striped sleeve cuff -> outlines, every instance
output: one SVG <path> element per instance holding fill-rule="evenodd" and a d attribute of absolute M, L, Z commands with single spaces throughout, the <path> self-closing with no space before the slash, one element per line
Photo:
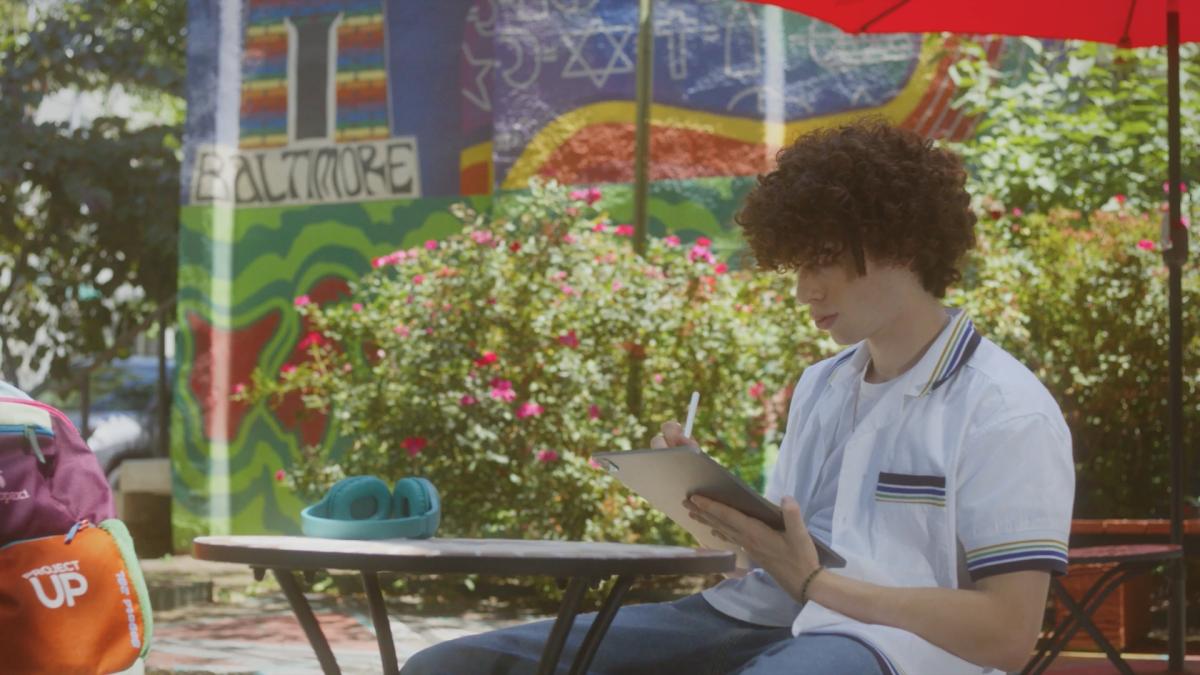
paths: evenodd
<path fill-rule="evenodd" d="M 987 577 L 1011 572 L 1032 570 L 1049 572 L 1055 575 L 1060 575 L 1066 573 L 1068 560 L 1068 548 L 1065 542 L 1052 539 L 1029 539 L 986 546 L 966 552 L 967 569 L 974 582 Z"/>

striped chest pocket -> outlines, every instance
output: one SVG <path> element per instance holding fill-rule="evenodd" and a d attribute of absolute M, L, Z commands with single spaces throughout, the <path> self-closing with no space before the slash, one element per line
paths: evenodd
<path fill-rule="evenodd" d="M 875 501 L 905 504 L 945 507 L 946 493 L 946 481 L 944 476 L 908 474 L 880 472 L 875 493 Z"/>

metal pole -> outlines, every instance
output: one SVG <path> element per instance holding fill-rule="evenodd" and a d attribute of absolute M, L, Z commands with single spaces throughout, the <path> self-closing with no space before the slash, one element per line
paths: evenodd
<path fill-rule="evenodd" d="M 1182 267 L 1187 255 L 1187 234 L 1181 222 L 1181 152 L 1179 32 L 1178 0 L 1167 0 L 1168 65 L 1169 219 L 1170 246 L 1163 252 L 1169 273 L 1169 394 L 1168 403 L 1171 464 L 1171 543 L 1183 546 L 1183 496 L 1186 465 L 1183 450 L 1183 399 L 1182 363 L 1183 351 L 1182 318 Z M 1172 584 L 1168 619 L 1169 637 L 1169 671 L 1183 672 L 1186 632 L 1186 558 L 1181 558 L 1171 568 Z"/>
<path fill-rule="evenodd" d="M 644 255 L 646 250 L 647 224 L 648 178 L 650 127 L 650 112 L 652 103 L 653 53 L 653 0 L 639 0 L 636 87 L 636 120 L 634 206 L 634 249 L 640 255 Z"/>
<path fill-rule="evenodd" d="M 634 249 L 638 256 L 645 256 L 647 244 L 648 175 L 650 136 L 650 112 L 652 103 L 653 47 L 654 40 L 653 25 L 653 0 L 639 0 L 638 13 L 638 27 L 635 124 L 636 132 L 635 148 L 634 203 Z M 642 393 L 643 365 L 640 358 L 630 349 L 628 376 L 626 392 L 628 410 L 633 416 L 640 417 L 642 409 Z"/>

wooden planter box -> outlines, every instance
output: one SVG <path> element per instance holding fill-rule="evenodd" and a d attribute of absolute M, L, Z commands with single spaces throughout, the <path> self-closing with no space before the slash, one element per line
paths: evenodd
<path fill-rule="evenodd" d="M 1151 574 L 1141 574 L 1130 579 L 1109 594 L 1098 610 L 1092 614 L 1092 619 L 1105 637 L 1119 650 L 1125 650 L 1145 638 L 1150 626 L 1150 594 L 1152 586 Z M 1060 580 L 1070 596 L 1078 601 L 1100 576 L 1113 567 L 1115 563 L 1099 564 L 1070 564 L 1067 573 Z M 1082 627 L 1067 644 L 1067 649 L 1083 651 L 1101 651 L 1091 637 Z M 1055 622 L 1061 621 L 1067 615 L 1068 610 L 1055 598 Z"/>

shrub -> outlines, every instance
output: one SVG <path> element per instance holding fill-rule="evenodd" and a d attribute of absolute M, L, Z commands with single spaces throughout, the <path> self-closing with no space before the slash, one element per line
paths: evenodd
<path fill-rule="evenodd" d="M 297 308 L 313 329 L 305 339 L 307 357 L 278 374 L 256 373 L 253 396 L 274 398 L 300 392 L 308 414 L 331 414 L 349 444 L 341 451 L 309 447 L 288 472 L 288 481 L 310 500 L 343 475 L 428 476 L 443 495 L 443 536 L 504 537 L 686 543 L 688 538 L 668 520 L 628 494 L 589 459 L 594 451 L 646 447 L 662 421 L 680 418 L 693 388 L 703 394 L 694 434 L 706 450 L 747 479 L 759 483 L 764 447 L 778 444 L 792 386 L 805 365 L 832 351 L 834 344 L 820 338 L 795 301 L 790 277 L 733 270 L 714 258 L 706 239 L 686 245 L 674 237 L 651 238 L 644 258 L 632 252 L 632 226 L 611 224 L 596 206 L 597 192 L 568 193 L 553 183 L 502 200 L 493 217 L 456 206 L 463 232 L 376 260 L 373 271 L 353 283 L 350 299 L 320 306 L 297 297 Z M 640 403 L 627 387 L 631 366 L 643 372 Z"/>
<path fill-rule="evenodd" d="M 1168 368 L 1167 272 L 1157 243 L 1159 214 L 1145 214 L 1118 208 L 1093 213 L 1085 220 L 1079 212 L 1058 209 L 1049 214 L 1023 214 L 988 208 L 979 225 L 981 245 L 967 272 L 968 291 L 956 295 L 970 308 L 982 331 L 1032 369 L 1060 403 L 1072 433 L 1077 467 L 1076 517 L 1166 517 L 1169 513 L 1170 464 L 1167 422 Z M 1184 419 L 1196 419 L 1200 409 L 1196 356 L 1200 351 L 1196 306 L 1200 303 L 1200 285 L 1193 263 L 1184 270 Z M 1200 445 L 1200 428 L 1185 425 L 1184 448 Z"/>

